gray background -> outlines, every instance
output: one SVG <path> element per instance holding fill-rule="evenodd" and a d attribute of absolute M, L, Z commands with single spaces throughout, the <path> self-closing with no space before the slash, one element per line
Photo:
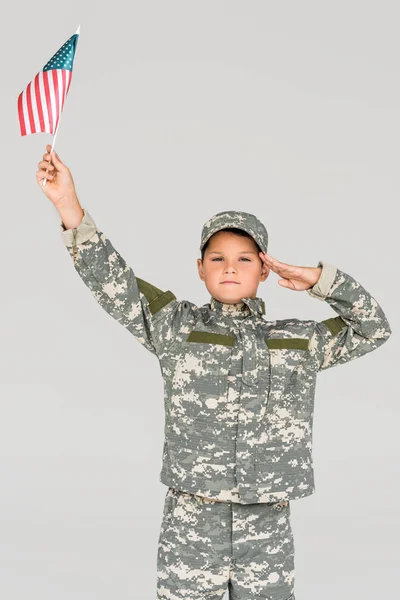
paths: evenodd
<path fill-rule="evenodd" d="M 254 212 L 268 227 L 271 255 L 290 264 L 315 266 L 321 258 L 355 277 L 382 305 L 395 335 L 374 353 L 320 374 L 317 385 L 314 430 L 315 495 L 291 504 L 296 551 L 296 599 L 395 598 L 397 586 L 399 521 L 397 341 L 399 150 L 399 9 L 396 1 L 260 1 L 76 2 L 40 4 L 25 1 L 9 4 L 2 34 L 1 150 L 3 193 L 1 226 L 2 280 L 1 308 L 0 531 L 0 597 L 15 600 L 33 598 L 65 600 L 156 598 L 156 548 L 166 487 L 159 482 L 163 436 L 163 387 L 157 359 L 101 309 L 77 275 L 60 236 L 58 215 L 35 181 L 36 166 L 53 136 L 41 134 L 20 138 L 17 117 L 17 95 L 81 24 L 72 82 L 54 147 L 73 173 L 79 199 L 138 276 L 199 305 L 210 300 L 195 267 L 202 224 L 215 212 L 232 209 Z M 258 290 L 266 303 L 266 319 L 288 318 L 321 319 L 336 316 L 328 304 L 279 286 L 273 272 Z"/>

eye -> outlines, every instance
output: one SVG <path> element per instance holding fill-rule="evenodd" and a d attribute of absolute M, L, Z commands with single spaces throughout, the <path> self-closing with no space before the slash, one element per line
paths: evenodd
<path fill-rule="evenodd" d="M 210 260 L 213 262 L 222 260 L 222 257 L 217 257 Z M 241 257 L 241 260 L 248 262 L 252 262 L 250 261 L 252 260 L 246 257 Z"/>

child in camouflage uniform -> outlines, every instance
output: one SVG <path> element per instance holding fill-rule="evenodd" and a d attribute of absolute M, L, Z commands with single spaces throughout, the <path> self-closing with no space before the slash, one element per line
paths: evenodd
<path fill-rule="evenodd" d="M 37 183 L 49 179 L 43 191 L 60 212 L 62 238 L 73 260 L 74 267 L 101 306 L 159 360 L 164 380 L 165 434 L 160 479 L 167 487 L 158 548 L 157 598 L 168 600 L 221 600 L 228 588 L 231 600 L 294 600 L 294 544 L 290 518 L 290 501 L 313 494 L 312 429 L 316 376 L 319 371 L 356 359 L 384 344 L 392 332 L 380 305 L 356 280 L 333 265 L 320 261 L 316 267 L 298 267 L 279 262 L 267 254 L 268 234 L 263 224 L 251 213 L 232 211 L 217 213 L 203 226 L 197 270 L 211 296 L 210 302 L 200 307 L 187 300 L 178 301 L 174 294 L 137 277 L 78 201 L 70 171 L 55 154 L 49 155 L 49 145 L 37 172 Z M 296 291 L 306 290 L 311 297 L 326 301 L 338 315 L 319 322 L 294 318 L 272 321 L 264 320 L 265 304 L 257 294 L 258 285 L 267 278 L 271 269 L 281 277 L 278 284 Z"/>

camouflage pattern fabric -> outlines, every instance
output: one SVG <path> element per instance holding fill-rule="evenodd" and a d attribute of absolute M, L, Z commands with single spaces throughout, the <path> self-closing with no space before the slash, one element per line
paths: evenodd
<path fill-rule="evenodd" d="M 241 600 L 257 599 L 276 600 L 295 600 L 294 589 L 295 578 L 294 573 L 294 541 L 290 518 L 290 505 L 288 501 L 248 505 L 226 502 L 221 502 L 169 488 L 165 497 L 163 517 L 158 543 L 157 566 L 157 598 L 165 600 L 221 600 L 228 588 L 230 599 Z"/>
<path fill-rule="evenodd" d="M 171 291 L 165 291 L 136 276 L 106 236 L 99 229 L 85 209 L 80 227 L 66 231 L 61 223 L 62 238 L 74 262 L 75 269 L 102 308 L 129 331 L 141 344 L 159 359 L 164 382 L 165 434 L 160 479 L 166 486 L 213 499 L 243 504 L 264 503 L 295 499 L 311 495 L 315 490 L 312 451 L 312 435 L 316 378 L 319 372 L 361 357 L 382 345 L 391 336 L 391 329 L 382 308 L 363 286 L 349 275 L 324 261 L 317 263 L 322 269 L 319 281 L 307 292 L 311 297 L 327 302 L 337 315 L 321 321 L 292 318 L 270 321 L 264 319 L 265 305 L 261 298 L 244 298 L 237 304 L 224 304 L 215 299 L 200 307 L 187 300 L 178 301 Z"/>

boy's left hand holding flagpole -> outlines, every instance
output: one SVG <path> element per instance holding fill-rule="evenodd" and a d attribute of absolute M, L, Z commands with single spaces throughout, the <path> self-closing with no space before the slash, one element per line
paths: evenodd
<path fill-rule="evenodd" d="M 49 133 L 54 135 L 51 153 L 53 152 L 63 106 L 71 83 L 74 59 L 80 30 L 80 25 L 75 34 L 71 36 L 20 94 L 18 98 L 18 114 L 21 136 L 37 133 Z M 47 179 L 43 179 L 43 186 L 45 186 Z"/>

